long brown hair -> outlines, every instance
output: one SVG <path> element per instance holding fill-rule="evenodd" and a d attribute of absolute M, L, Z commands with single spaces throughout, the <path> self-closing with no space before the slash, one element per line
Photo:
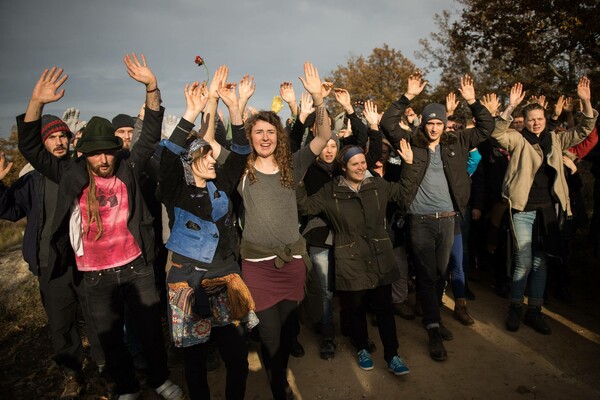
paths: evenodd
<path fill-rule="evenodd" d="M 87 167 L 89 181 L 88 192 L 86 201 L 87 209 L 86 213 L 87 215 L 87 225 L 84 232 L 88 234 L 92 223 L 96 222 L 98 233 L 95 238 L 96 241 L 101 237 L 102 233 L 102 220 L 100 214 L 99 207 L 99 203 L 96 196 L 96 188 L 94 176 L 91 167 L 88 162 Z"/>
<path fill-rule="evenodd" d="M 245 124 L 245 129 L 247 137 L 251 142 L 251 133 L 254 126 L 258 121 L 263 121 L 273 125 L 276 129 L 277 139 L 277 143 L 274 155 L 275 162 L 281 173 L 280 184 L 286 188 L 294 188 L 294 183 L 292 167 L 292 154 L 290 149 L 289 138 L 283 127 L 280 119 L 277 114 L 271 111 L 261 111 L 249 117 Z M 255 163 L 257 156 L 255 149 L 252 146 L 252 150 L 247 160 L 246 172 L 251 185 L 257 181 L 255 173 Z"/>

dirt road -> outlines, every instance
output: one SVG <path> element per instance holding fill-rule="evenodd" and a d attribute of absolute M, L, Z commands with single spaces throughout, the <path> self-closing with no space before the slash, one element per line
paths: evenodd
<path fill-rule="evenodd" d="M 554 300 L 545 310 L 553 333 L 545 337 L 524 326 L 516 333 L 505 331 L 504 324 L 508 301 L 494 295 L 486 281 L 470 284 L 478 299 L 469 303 L 469 309 L 476 322 L 472 327 L 464 327 L 452 318 L 453 300 L 446 296 L 442 317 L 455 336 L 454 340 L 445 344 L 450 356 L 446 362 L 438 363 L 430 359 L 427 350 L 427 337 L 418 320 L 406 321 L 397 317 L 397 329 L 401 355 L 411 370 L 409 376 L 397 377 L 388 372 L 383 359 L 383 353 L 376 328 L 370 326 L 370 334 L 379 348 L 373 355 L 375 366 L 373 371 L 362 371 L 357 366 L 355 352 L 345 337 L 337 337 L 338 350 L 335 358 L 327 362 L 318 357 L 318 338 L 310 329 L 303 327 L 300 339 L 307 351 L 304 357 L 290 360 L 290 382 L 299 399 L 600 399 L 600 264 L 587 253 L 578 255 L 583 263 L 573 276 L 576 306 L 569 306 Z M 17 321 L 5 321 L 11 314 L 9 298 L 22 289 L 35 283 L 16 251 L 4 255 L 0 261 L 0 310 L 5 328 L 1 334 L 0 379 L 0 399 L 52 399 L 60 396 L 62 377 L 52 361 L 48 333 L 39 318 L 23 318 Z M 271 399 L 269 387 L 257 355 L 257 346 L 252 344 L 250 358 L 250 372 L 247 384 L 247 399 Z M 106 383 L 91 366 L 87 370 L 88 384 L 82 397 L 86 399 L 100 399 L 107 395 Z M 224 365 L 210 377 L 213 399 L 224 399 Z M 173 381 L 184 383 L 180 360 L 176 353 L 171 360 Z M 33 290 L 24 300 L 32 305 L 31 314 L 40 314 L 39 296 Z M 149 389 L 145 389 L 142 399 L 157 399 L 156 395 Z"/>

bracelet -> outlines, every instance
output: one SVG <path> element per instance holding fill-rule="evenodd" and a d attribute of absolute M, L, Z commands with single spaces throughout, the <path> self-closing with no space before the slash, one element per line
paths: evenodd
<path fill-rule="evenodd" d="M 147 90 L 147 93 L 153 93 L 159 90 L 157 86 L 156 88 L 151 90 Z"/>
<path fill-rule="evenodd" d="M 322 106 L 324 104 L 324 100 L 319 104 L 318 105 L 314 104 L 313 107 L 316 107 L 314 108 Z"/>

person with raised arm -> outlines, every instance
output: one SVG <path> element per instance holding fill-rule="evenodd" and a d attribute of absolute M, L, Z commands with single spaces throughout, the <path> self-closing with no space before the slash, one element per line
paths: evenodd
<path fill-rule="evenodd" d="M 510 304 L 508 316 L 505 323 L 508 331 L 518 331 L 521 322 L 525 290 L 529 281 L 528 300 L 524 323 L 542 334 L 551 334 L 551 329 L 546 322 L 541 311 L 543 304 L 547 273 L 547 255 L 557 255 L 561 247 L 557 210 L 568 217 L 572 216 L 567 182 L 563 165 L 563 152 L 584 140 L 592 131 L 599 113 L 592 108 L 590 82 L 586 76 L 578 82 L 577 93 L 583 104 L 582 118 L 578 125 L 561 133 L 548 129 L 544 106 L 537 102 L 531 103 L 523 108 L 524 126 L 521 132 L 510 128 L 512 113 L 525 97 L 522 83 L 517 83 L 511 88 L 508 105 L 497 120 L 492 136 L 500 146 L 510 153 L 510 159 L 502 186 L 502 195 L 508 202 L 511 213 L 511 226 L 515 245 L 514 256 L 514 270 L 510 292 Z"/>
<path fill-rule="evenodd" d="M 174 383 L 168 379 L 167 354 L 164 346 L 159 297 L 156 289 L 152 264 L 155 256 L 155 244 L 151 216 L 141 194 L 139 177 L 160 138 L 161 123 L 164 110 L 161 106 L 157 80 L 142 54 L 141 60 L 134 53 L 125 55 L 124 61 L 129 76 L 144 85 L 146 94 L 146 106 L 143 130 L 139 141 L 125 160 L 119 151 L 124 143 L 116 136 L 111 121 L 97 116 L 91 118 L 75 150 L 82 155 L 66 163 L 60 162 L 45 151 L 40 136 L 40 116 L 45 105 L 60 100 L 66 91 L 62 86 L 67 79 L 62 69 L 46 69 L 35 86 L 26 113 L 17 118 L 19 134 L 19 149 L 34 168 L 58 184 L 57 199 L 50 231 L 48 262 L 55 270 L 67 264 L 68 245 L 74 249 L 77 268 L 83 272 L 83 280 L 91 321 L 95 327 L 106 358 L 107 368 L 115 383 L 114 390 L 121 400 L 138 399 L 141 393 L 132 358 L 125 345 L 123 325 L 126 307 L 140 336 L 148 366 L 146 370 L 146 383 L 165 399 L 183 399 L 183 391 Z"/>
<path fill-rule="evenodd" d="M 186 109 L 181 119 L 168 140 L 160 143 L 166 148 L 162 153 L 159 172 L 159 198 L 166 206 L 174 209 L 175 221 L 166 247 L 173 252 L 173 265 L 169 271 L 167 279 L 169 294 L 171 333 L 175 346 L 183 348 L 185 373 L 190 399 L 210 399 L 206 363 L 209 347 L 208 340 L 212 338 L 216 343 L 227 367 L 226 388 L 226 399 L 244 399 L 248 369 L 248 351 L 244 326 L 239 321 L 247 322 L 251 329 L 257 322 L 253 311 L 254 303 L 240 276 L 241 272 L 235 254 L 238 242 L 231 198 L 246 164 L 246 159 L 250 149 L 245 133 L 235 85 L 226 83 L 228 71 L 227 66 L 221 66 L 215 73 L 209 89 L 197 82 L 185 86 Z M 215 139 L 214 124 L 208 121 L 214 119 L 219 97 L 223 100 L 229 111 L 233 131 L 231 153 L 223 148 Z M 202 137 L 190 136 L 194 123 L 203 110 L 207 127 L 201 130 Z"/>
<path fill-rule="evenodd" d="M 316 135 L 310 143 L 293 154 L 290 150 L 289 139 L 277 114 L 269 111 L 261 111 L 246 120 L 246 132 L 252 147 L 244 173 L 238 187 L 244 206 L 244 220 L 241 245 L 242 269 L 243 278 L 251 293 L 256 305 L 256 313 L 260 321 L 258 328 L 261 344 L 262 361 L 268 376 L 273 396 L 276 400 L 293 398 L 293 393 L 287 381 L 287 368 L 291 345 L 297 329 L 296 310 L 304 295 L 304 281 L 310 264 L 305 241 L 299 231 L 295 190 L 307 170 L 325 147 L 332 134 L 328 121 L 322 92 L 322 83 L 316 67 L 307 61 L 304 65 L 304 77 L 300 78 L 305 88 L 312 96 L 316 114 Z"/>

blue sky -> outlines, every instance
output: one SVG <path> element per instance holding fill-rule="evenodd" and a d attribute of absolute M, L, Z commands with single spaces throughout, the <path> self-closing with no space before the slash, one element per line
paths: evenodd
<path fill-rule="evenodd" d="M 80 108 L 82 119 L 88 120 L 92 115 L 99 115 L 110 119 L 118 113 L 136 115 L 145 97 L 143 86 L 128 77 L 122 59 L 127 52 L 145 53 L 150 66 L 157 76 L 167 114 L 181 115 L 184 108 L 183 88 L 186 82 L 205 79 L 205 71 L 194 64 L 195 55 L 202 55 L 212 73 L 222 63 L 230 67 L 230 80 L 237 81 L 246 73 L 254 75 L 257 89 L 249 104 L 257 108 L 269 108 L 281 81 L 293 81 L 298 98 L 302 87 L 297 77 L 301 75 L 304 61 L 310 59 L 318 68 L 321 76 L 327 75 L 351 55 L 369 55 L 372 49 L 387 43 L 420 66 L 425 66 L 413 55 L 419 48 L 418 41 L 436 30 L 433 15 L 445 9 L 455 13 L 458 6 L 453 0 L 368 1 L 342 0 L 275 1 L 271 0 L 236 1 L 222 0 L 213 2 L 186 0 L 160 1 L 156 0 L 104 1 L 28 0 L 0 2 L 0 137 L 8 135 L 17 115 L 24 112 L 33 87 L 45 67 L 61 66 L 70 77 L 65 85 L 66 93 L 63 99 L 46 107 L 43 112 L 61 116 L 66 107 Z M 428 79 L 434 82 L 438 78 L 433 74 Z"/>

